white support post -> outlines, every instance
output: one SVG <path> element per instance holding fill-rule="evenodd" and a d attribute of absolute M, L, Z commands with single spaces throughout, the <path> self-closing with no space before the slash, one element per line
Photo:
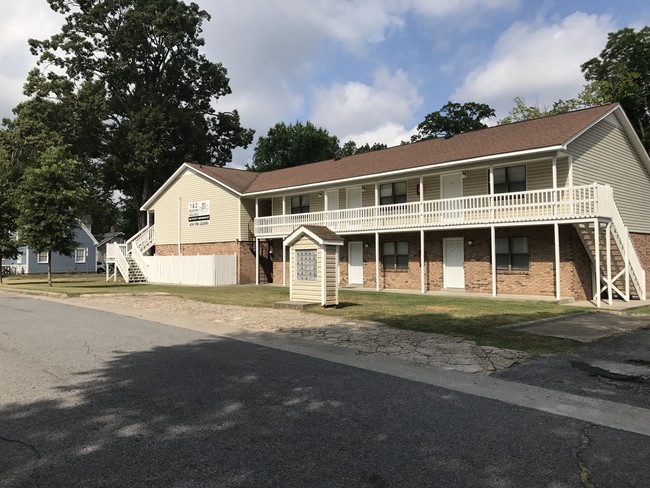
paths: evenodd
<path fill-rule="evenodd" d="M 625 264 L 625 290 L 626 300 L 629 301 L 630 299 L 630 288 L 629 263 L 630 241 L 629 233 L 626 233 L 627 235 L 625 242 L 625 256 L 624 260 Z"/>
<path fill-rule="evenodd" d="M 490 208 L 490 220 L 494 220 L 495 217 L 494 212 L 495 214 L 494 207 L 494 167 L 490 165 L 489 170 L 489 184 L 490 204 L 489 202 Z"/>
<path fill-rule="evenodd" d="M 376 291 L 380 291 L 379 278 L 380 280 L 379 259 L 379 233 L 375 232 L 375 254 L 376 276 Z"/>
<path fill-rule="evenodd" d="M 259 239 L 256 237 L 255 241 L 256 245 L 255 253 L 256 255 L 256 285 L 260 285 L 259 265 L 260 267 L 259 252 Z"/>
<path fill-rule="evenodd" d="M 569 154 L 568 159 L 568 185 L 571 189 L 573 186 L 573 156 Z"/>
<path fill-rule="evenodd" d="M 557 195 L 557 157 L 555 154 L 552 158 L 552 178 L 553 192 L 552 196 L 553 208 L 553 215 L 557 215 L 557 204 L 558 200 Z"/>
<path fill-rule="evenodd" d="M 425 259 L 425 246 L 424 229 L 420 229 L 420 258 L 421 290 L 422 295 L 426 292 L 425 281 L 425 268 L 426 264 Z"/>
<path fill-rule="evenodd" d="M 496 263 L 496 244 L 495 227 L 491 226 L 491 255 L 492 289 L 492 296 L 495 297 L 497 296 L 497 286 Z"/>
<path fill-rule="evenodd" d="M 554 236 L 555 244 L 554 242 L 555 252 L 555 280 L 556 300 L 560 301 L 561 297 L 561 281 L 560 276 L 561 272 L 560 257 L 560 251 L 559 224 L 555 223 L 554 226 Z"/>
<path fill-rule="evenodd" d="M 612 304 L 613 296 L 612 287 L 611 264 L 611 222 L 608 222 L 606 226 L 606 254 L 607 276 L 607 281 L 608 303 L 611 307 Z"/>
<path fill-rule="evenodd" d="M 598 219 L 594 219 L 594 231 L 595 273 L 595 293 L 594 298 L 596 302 L 597 307 L 600 308 L 601 306 L 601 286 L 600 263 L 600 248 L 599 223 Z"/>
<path fill-rule="evenodd" d="M 280 198 L 282 198 L 282 215 L 286 215 L 286 199 L 284 195 Z"/>
<path fill-rule="evenodd" d="M 377 183 L 376 182 L 374 186 L 375 200 L 375 205 L 376 207 L 380 205 L 380 199 L 379 188 L 379 184 Z"/>

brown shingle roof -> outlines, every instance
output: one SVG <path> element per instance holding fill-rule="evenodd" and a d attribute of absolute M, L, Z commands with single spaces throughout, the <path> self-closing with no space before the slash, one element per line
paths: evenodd
<path fill-rule="evenodd" d="M 228 168 L 209 166 L 191 163 L 186 163 L 186 165 L 191 167 L 202 173 L 219 181 L 225 185 L 240 193 L 244 193 L 259 175 L 260 174 L 254 172 Z"/>
<path fill-rule="evenodd" d="M 303 225 L 302 227 L 308 230 L 325 241 L 339 241 L 343 242 L 344 240 L 329 228 L 325 226 L 307 225 Z"/>
<path fill-rule="evenodd" d="M 437 138 L 343 158 L 338 160 L 328 160 L 259 174 L 259 178 L 253 179 L 244 193 L 252 193 L 357 177 L 438 164 L 562 145 L 617 106 L 615 103 L 603 106 L 532 120 L 467 132 L 448 139 Z"/>

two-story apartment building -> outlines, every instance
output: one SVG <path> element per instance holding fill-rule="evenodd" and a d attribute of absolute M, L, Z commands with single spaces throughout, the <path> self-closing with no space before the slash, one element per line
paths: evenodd
<path fill-rule="evenodd" d="M 258 174 L 240 170 L 183 164 L 143 207 L 151 224 L 131 240 L 140 253 L 154 247 L 157 255 L 186 254 L 237 254 L 239 258 L 238 282 L 288 283 L 287 251 L 281 241 L 302 224 L 326 226 L 346 240 L 340 255 L 339 279 L 343 285 L 387 289 L 413 289 L 421 292 L 445 290 L 582 299 L 644 298 L 648 282 L 645 271 L 650 267 L 650 159 L 618 103 L 555 116 L 469 132 L 448 138 L 432 139 L 373 152 Z"/>

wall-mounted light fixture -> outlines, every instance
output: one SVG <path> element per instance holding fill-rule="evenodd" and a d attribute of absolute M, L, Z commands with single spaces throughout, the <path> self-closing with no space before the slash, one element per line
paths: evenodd
<path fill-rule="evenodd" d="M 323 193 L 321 192 L 319 192 L 318 195 L 319 198 L 322 198 L 323 197 Z"/>
<path fill-rule="evenodd" d="M 363 193 L 364 192 L 366 191 L 366 186 L 362 186 L 361 188 Z"/>
<path fill-rule="evenodd" d="M 369 244 L 368 243 L 364 243 L 364 248 L 367 248 L 365 249 L 369 248 Z"/>
<path fill-rule="evenodd" d="M 473 242 L 471 239 L 467 241 L 467 244 L 470 246 L 474 245 L 473 244 Z"/>
<path fill-rule="evenodd" d="M 466 178 L 467 176 L 467 172 L 462 172 L 462 178 Z"/>

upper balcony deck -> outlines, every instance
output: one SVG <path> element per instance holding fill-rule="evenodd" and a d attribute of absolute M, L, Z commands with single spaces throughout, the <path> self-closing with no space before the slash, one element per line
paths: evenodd
<path fill-rule="evenodd" d="M 506 223 L 526 223 L 565 220 L 576 220 L 610 216 L 613 197 L 611 186 L 594 184 L 585 186 L 462 197 L 327 211 L 260 217 L 255 218 L 254 231 L 257 238 L 285 237 L 302 225 L 323 225 L 340 234 L 347 234 L 418 229 L 432 230 L 453 227 L 472 227 Z"/>

